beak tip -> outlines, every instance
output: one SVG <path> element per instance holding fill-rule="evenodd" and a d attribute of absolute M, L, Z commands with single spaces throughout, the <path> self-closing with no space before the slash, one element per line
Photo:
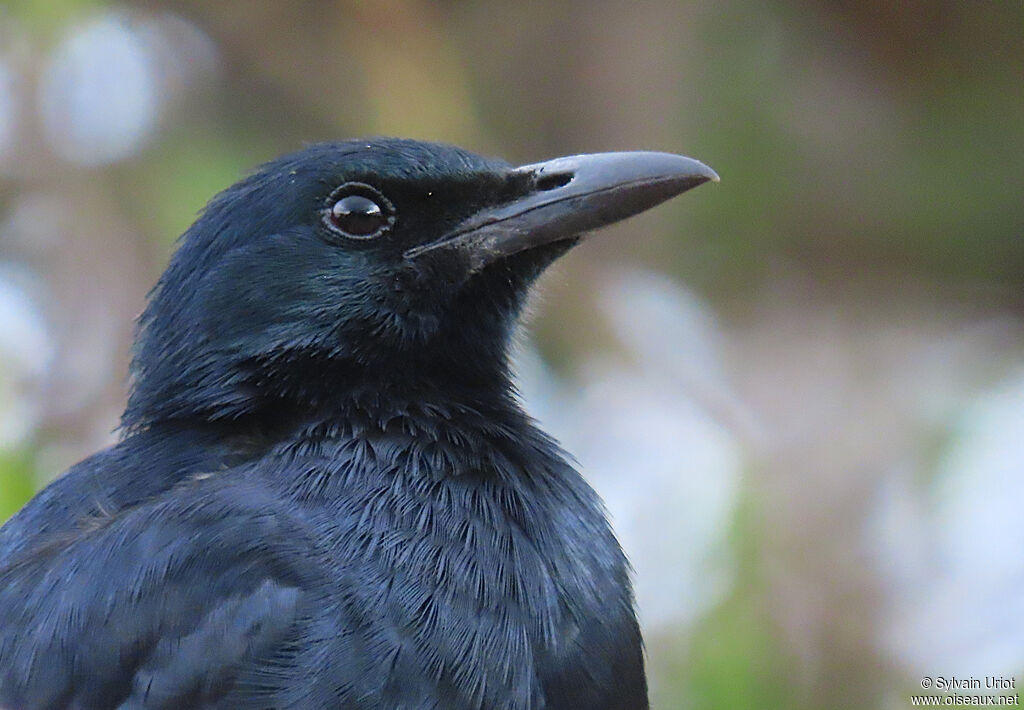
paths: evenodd
<path fill-rule="evenodd" d="M 697 163 L 699 176 L 705 178 L 705 180 L 714 183 L 718 183 L 722 180 L 716 171 L 700 161 L 692 161 Z"/>

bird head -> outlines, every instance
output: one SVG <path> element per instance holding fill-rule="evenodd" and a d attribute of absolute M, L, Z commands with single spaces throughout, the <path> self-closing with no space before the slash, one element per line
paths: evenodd
<path fill-rule="evenodd" d="M 347 382 L 435 382 L 456 388 L 504 382 L 508 341 L 531 283 L 553 261 L 589 231 L 637 213 L 718 176 L 699 161 L 663 153 L 612 153 L 574 156 L 518 167 L 447 145 L 393 139 L 317 144 L 273 161 L 215 197 L 185 234 L 141 317 L 132 369 L 133 389 L 122 423 L 130 429 L 174 418 L 232 419 L 285 406 L 317 406 Z"/>

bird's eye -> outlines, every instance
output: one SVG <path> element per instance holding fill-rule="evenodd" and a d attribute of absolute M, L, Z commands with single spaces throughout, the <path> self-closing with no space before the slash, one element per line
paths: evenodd
<path fill-rule="evenodd" d="M 363 240 L 376 238 L 388 231 L 394 225 L 395 215 L 393 205 L 374 188 L 365 183 L 345 183 L 335 190 L 328 199 L 324 215 L 324 221 L 331 230 L 351 239 Z"/>

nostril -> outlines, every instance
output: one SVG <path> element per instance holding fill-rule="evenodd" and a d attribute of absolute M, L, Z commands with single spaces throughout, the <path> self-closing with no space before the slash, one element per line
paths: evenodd
<path fill-rule="evenodd" d="M 562 187 L 572 181 L 574 174 L 570 172 L 548 174 L 537 179 L 535 188 L 539 191 L 547 191 Z"/>

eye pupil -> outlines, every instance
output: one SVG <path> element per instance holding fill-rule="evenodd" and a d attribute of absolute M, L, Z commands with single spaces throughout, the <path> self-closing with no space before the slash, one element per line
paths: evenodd
<path fill-rule="evenodd" d="M 386 222 L 381 207 L 368 198 L 360 195 L 350 195 L 336 202 L 331 211 L 333 220 L 339 228 L 348 233 L 357 236 L 364 236 L 374 233 Z"/>
<path fill-rule="evenodd" d="M 377 237 L 390 227 L 394 218 L 392 205 L 375 190 L 361 183 L 348 183 L 334 192 L 326 214 L 326 220 L 331 228 L 347 237 L 365 239 Z"/>

